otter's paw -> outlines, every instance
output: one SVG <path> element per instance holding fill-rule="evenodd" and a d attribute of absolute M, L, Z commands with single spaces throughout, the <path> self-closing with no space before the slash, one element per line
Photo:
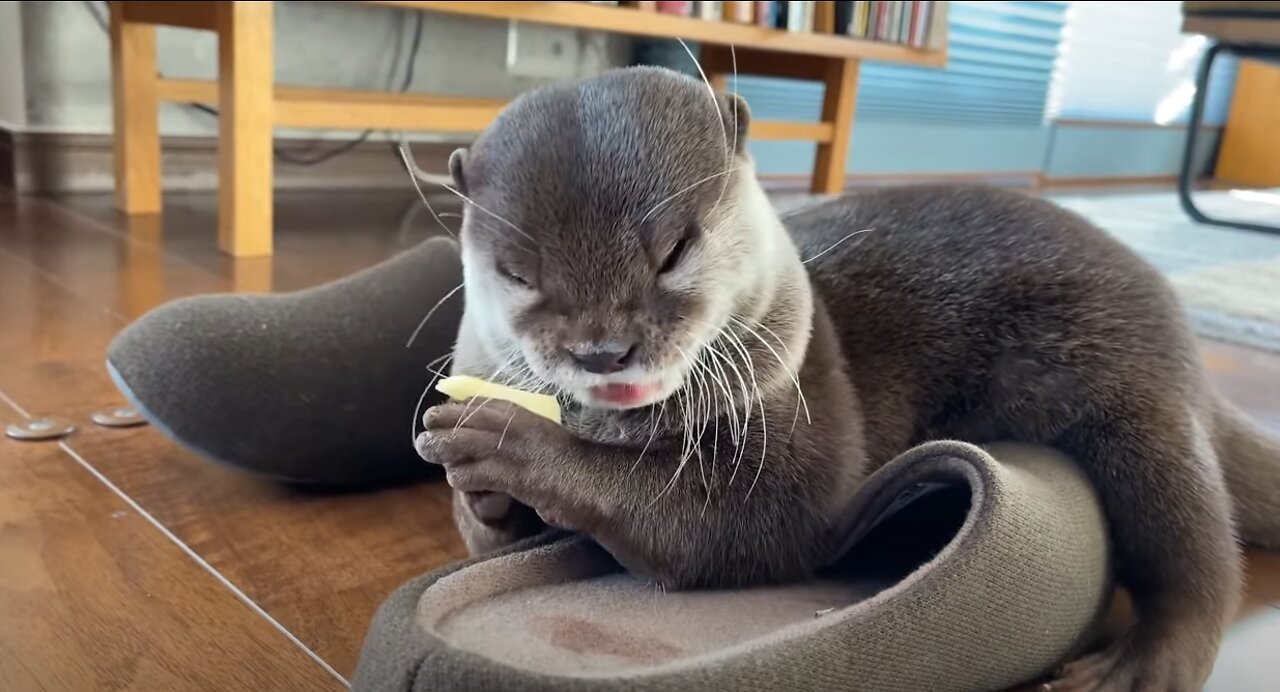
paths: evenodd
<path fill-rule="evenodd" d="M 466 493 L 454 490 L 454 520 L 459 532 L 471 555 L 489 553 L 545 530 L 546 526 L 532 509 L 516 502 L 508 495 L 492 492 L 482 492 Z"/>
<path fill-rule="evenodd" d="M 1086 655 L 1064 666 L 1054 680 L 1043 687 L 1056 692 L 1192 692 L 1202 689 L 1208 675 L 1212 658 L 1209 665 L 1201 663 L 1206 657 L 1170 641 L 1146 642 L 1132 633 L 1100 651 Z"/>
<path fill-rule="evenodd" d="M 430 409 L 424 418 L 426 430 L 417 437 L 416 446 L 423 459 L 444 465 L 449 485 L 460 491 L 480 521 L 488 514 L 499 520 L 509 506 L 504 496 L 534 508 L 544 517 L 556 516 L 568 493 L 558 485 L 561 478 L 555 466 L 574 453 L 573 440 L 567 431 L 549 420 L 506 402 L 490 400 L 483 403 L 450 403 Z"/>
<path fill-rule="evenodd" d="M 490 526 L 500 526 L 510 515 L 515 502 L 509 495 L 488 491 L 479 491 L 477 492 L 460 492 L 461 498 L 470 512 L 480 523 Z"/>

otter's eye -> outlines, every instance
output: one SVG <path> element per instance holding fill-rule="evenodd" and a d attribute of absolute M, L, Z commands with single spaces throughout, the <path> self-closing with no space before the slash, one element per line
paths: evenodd
<path fill-rule="evenodd" d="M 693 232 L 691 227 L 672 248 L 664 260 L 659 269 L 659 274 L 665 274 L 675 269 L 679 263 L 692 238 Z"/>
<path fill-rule="evenodd" d="M 497 263 L 496 267 L 500 275 L 513 284 L 522 288 L 531 288 L 533 284 L 501 263 Z"/>

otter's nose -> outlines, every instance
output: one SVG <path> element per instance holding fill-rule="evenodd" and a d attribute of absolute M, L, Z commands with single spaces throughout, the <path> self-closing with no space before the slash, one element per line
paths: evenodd
<path fill-rule="evenodd" d="M 613 343 L 604 344 L 579 344 L 565 348 L 577 365 L 588 372 L 595 374 L 609 374 L 618 372 L 626 368 L 636 351 L 635 344 Z"/>

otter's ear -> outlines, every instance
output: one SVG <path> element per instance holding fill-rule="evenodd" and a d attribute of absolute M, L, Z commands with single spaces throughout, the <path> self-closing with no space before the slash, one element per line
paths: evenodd
<path fill-rule="evenodd" d="M 458 191 L 464 194 L 468 194 L 464 168 L 465 161 L 467 157 L 467 150 L 464 148 L 460 148 L 453 151 L 449 159 L 449 170 Z"/>
<path fill-rule="evenodd" d="M 750 120 L 750 112 L 745 99 L 735 93 L 724 93 L 720 99 L 722 115 L 728 133 L 731 139 L 736 145 L 736 154 L 742 154 L 745 149 Z"/>

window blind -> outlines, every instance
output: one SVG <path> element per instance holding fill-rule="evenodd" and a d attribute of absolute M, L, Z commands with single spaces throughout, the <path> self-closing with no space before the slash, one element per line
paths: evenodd
<path fill-rule="evenodd" d="M 906 121 L 927 121 L 1040 124 L 1043 120 L 1067 9 L 1068 2 L 1026 1 L 988 2 L 952 1 L 949 11 L 948 64 L 945 69 L 913 67 L 867 61 L 861 67 L 856 111 L 858 116 Z M 738 89 L 762 118 L 813 120 L 820 113 L 822 88 L 813 83 L 745 76 L 739 79 Z"/>
<path fill-rule="evenodd" d="M 1185 123 L 1189 115 L 1196 75 L 1207 41 L 1201 36 L 1181 33 L 1181 1 L 1146 1 L 1070 2 L 1050 96 L 1049 114 L 1058 118 L 1115 120 L 1177 124 Z M 1215 63 L 1205 111 L 1205 123 L 1221 124 L 1228 108 L 1236 62 L 1223 55 Z"/>

